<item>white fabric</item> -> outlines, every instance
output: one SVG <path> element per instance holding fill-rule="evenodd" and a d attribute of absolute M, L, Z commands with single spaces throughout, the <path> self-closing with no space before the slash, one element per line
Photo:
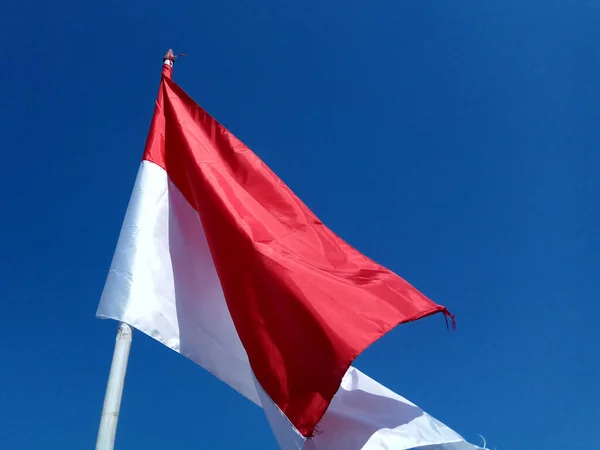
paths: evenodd
<path fill-rule="evenodd" d="M 340 388 L 334 397 L 327 412 L 318 426 L 318 432 L 314 438 L 306 443 L 304 450 L 400 450 L 419 448 L 427 448 L 431 450 L 473 450 L 478 448 L 464 441 L 461 436 L 423 411 L 419 407 L 375 381 L 352 366 L 343 378 Z"/>
<path fill-rule="evenodd" d="M 164 169 L 151 162 L 143 161 L 140 167 L 106 283 L 97 312 L 97 317 L 109 318 L 127 323 L 192 360 L 260 406 L 260 403 L 246 353 L 234 327 L 212 259 L 198 214 L 185 199 L 178 189 L 170 182 Z"/>
<path fill-rule="evenodd" d="M 481 448 L 468 443 L 457 433 L 425 412 L 413 403 L 383 386 L 354 367 L 350 367 L 343 379 L 340 387 L 323 418 L 318 425 L 314 438 L 306 439 L 297 431 L 281 411 L 264 392 L 257 381 L 257 387 L 267 419 L 278 443 L 282 450 L 407 450 L 411 449 L 434 450 L 482 450 Z"/>
<path fill-rule="evenodd" d="M 457 434 L 402 397 L 394 393 L 354 368 L 350 368 L 328 410 L 319 424 L 317 434 L 313 439 L 305 440 L 267 395 L 256 381 L 228 310 L 198 214 L 169 180 L 166 171 L 153 163 L 144 161 L 140 167 L 106 283 L 97 312 L 97 317 L 108 318 L 127 323 L 192 360 L 257 404 L 262 406 L 282 450 L 399 450 L 425 447 L 429 450 L 472 450 L 477 448 L 467 443 Z"/>

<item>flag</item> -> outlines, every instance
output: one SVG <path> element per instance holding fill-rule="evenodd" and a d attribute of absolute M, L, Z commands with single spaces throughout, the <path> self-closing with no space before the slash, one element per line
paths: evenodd
<path fill-rule="evenodd" d="M 147 143 L 96 316 L 124 321 L 192 360 L 254 402 L 263 406 L 282 448 L 301 448 L 307 440 L 321 443 L 335 426 L 327 425 L 327 412 L 335 395 L 345 390 L 343 381 L 353 377 L 361 381 L 347 392 L 362 391 L 361 384 L 376 383 L 350 366 L 355 358 L 367 347 L 395 326 L 440 312 L 451 317 L 446 308 L 431 301 L 403 279 L 358 252 L 327 228 L 250 149 L 209 115 L 171 79 L 172 66 L 165 64 Z M 282 445 L 282 429 L 287 431 Z"/>

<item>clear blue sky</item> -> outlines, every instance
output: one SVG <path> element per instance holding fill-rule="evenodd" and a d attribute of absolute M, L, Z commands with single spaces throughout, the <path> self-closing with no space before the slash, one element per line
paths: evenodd
<path fill-rule="evenodd" d="M 161 58 L 168 46 L 191 55 L 176 64 L 174 78 L 198 102 L 260 155 L 334 231 L 371 257 L 394 270 L 457 315 L 458 332 L 448 333 L 440 316 L 398 328 L 362 354 L 356 366 L 414 402 L 474 442 L 482 433 L 497 450 L 591 450 L 600 448 L 600 333 L 599 274 L 600 176 L 600 4 L 597 0 L 411 1 L 337 1 L 224 0 L 217 2 L 136 0 L 95 2 L 21 0 L 4 4 L 0 16 L 0 129 L 2 133 L 0 300 L 0 448 L 20 450 L 93 448 L 117 325 L 94 317 L 143 148 L 159 81 Z M 117 449 L 232 449 L 273 450 L 277 448 L 261 411 L 191 362 L 138 332 L 134 338 L 117 439 Z"/>

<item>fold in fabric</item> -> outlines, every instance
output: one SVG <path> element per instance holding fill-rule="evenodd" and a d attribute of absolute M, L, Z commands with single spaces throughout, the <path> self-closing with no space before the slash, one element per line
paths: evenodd
<path fill-rule="evenodd" d="M 457 433 L 425 412 L 416 405 L 385 387 L 352 366 L 343 378 L 342 383 L 323 418 L 317 426 L 315 436 L 311 439 L 301 440 L 302 436 L 297 433 L 273 403 L 261 396 L 266 415 L 278 443 L 282 450 L 407 450 L 412 449 L 435 450 L 483 450 L 467 442 Z"/>

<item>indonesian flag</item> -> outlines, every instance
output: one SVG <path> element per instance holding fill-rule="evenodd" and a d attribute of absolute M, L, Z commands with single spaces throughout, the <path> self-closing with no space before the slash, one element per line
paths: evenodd
<path fill-rule="evenodd" d="M 357 355 L 396 325 L 438 313 L 449 314 L 443 306 L 437 305 L 395 274 L 358 252 L 328 229 L 255 154 L 200 107 L 171 78 L 172 64 L 165 62 L 157 102 L 142 161 L 96 316 L 125 322 L 189 358 L 263 408 L 281 448 L 311 450 L 406 449 L 436 444 L 450 444 L 442 449 L 475 449 L 450 429 L 351 366 Z"/>

